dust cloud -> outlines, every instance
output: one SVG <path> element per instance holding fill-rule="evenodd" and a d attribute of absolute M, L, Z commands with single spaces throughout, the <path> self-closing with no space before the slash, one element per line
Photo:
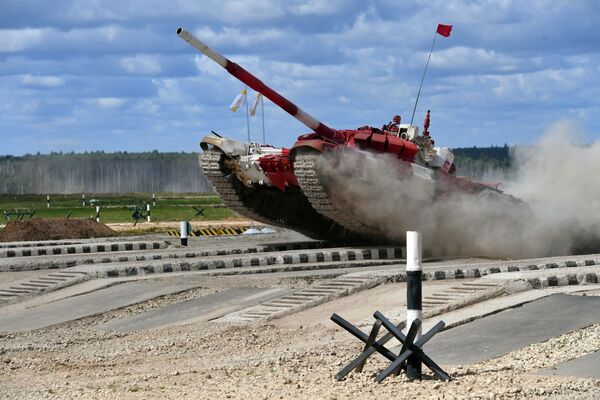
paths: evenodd
<path fill-rule="evenodd" d="M 403 243 L 406 230 L 417 230 L 423 233 L 424 247 L 430 255 L 451 256 L 480 256 L 510 258 L 527 258 L 600 251 L 600 177 L 600 142 L 584 146 L 573 133 L 572 125 L 560 122 L 553 125 L 535 145 L 516 149 L 511 156 L 513 168 L 508 175 L 512 179 L 502 187 L 509 196 L 499 196 L 495 191 L 487 191 L 478 195 L 455 193 L 441 196 L 432 202 L 431 192 L 434 184 L 440 185 L 438 179 L 425 184 L 423 179 L 407 178 L 402 166 L 390 156 L 368 156 L 361 152 L 345 152 L 332 156 L 321 157 L 319 165 L 321 177 L 331 189 L 330 194 L 334 201 L 354 214 L 357 219 L 376 227 L 392 240 Z"/>

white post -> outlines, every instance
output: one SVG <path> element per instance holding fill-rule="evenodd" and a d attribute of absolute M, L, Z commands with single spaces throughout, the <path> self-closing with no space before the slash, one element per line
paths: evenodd
<path fill-rule="evenodd" d="M 188 244 L 188 222 L 186 221 L 181 221 L 180 224 L 180 231 L 181 245 L 183 246 L 187 246 Z"/>
<path fill-rule="evenodd" d="M 96 206 L 96 222 L 100 223 L 100 206 Z"/>
<path fill-rule="evenodd" d="M 47 208 L 50 208 L 50 195 L 47 195 Z"/>
<path fill-rule="evenodd" d="M 85 199 L 85 195 L 86 194 L 82 193 L 82 206 L 86 207 L 85 206 L 86 204 Z"/>
<path fill-rule="evenodd" d="M 147 222 L 150 223 L 151 221 L 151 213 L 150 204 L 146 204 L 147 214 Z"/>
<path fill-rule="evenodd" d="M 422 322 L 422 246 L 421 233 L 414 231 L 407 231 L 406 239 L 407 253 L 406 265 L 407 277 L 407 315 L 406 325 L 409 330 L 413 322 L 417 319 Z M 422 373 L 422 367 L 420 359 L 415 356 L 410 356 L 407 361 L 407 377 L 414 379 L 421 379 Z M 420 326 L 414 341 L 417 341 L 421 336 L 422 332 Z"/>
<path fill-rule="evenodd" d="M 152 193 L 152 204 L 153 202 L 152 206 L 155 207 L 156 205 L 156 200 L 155 193 Z"/>

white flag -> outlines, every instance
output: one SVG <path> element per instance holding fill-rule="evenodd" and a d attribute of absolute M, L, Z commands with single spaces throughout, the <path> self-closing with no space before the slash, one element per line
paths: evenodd
<path fill-rule="evenodd" d="M 260 103 L 262 95 L 261 93 L 257 93 L 256 97 L 250 109 L 250 115 L 253 116 L 257 113 L 256 112 L 259 102 Z"/>
<path fill-rule="evenodd" d="M 245 100 L 246 100 L 247 93 L 246 89 L 243 89 L 241 93 L 236 97 L 230 106 L 231 111 L 236 112 L 239 107 L 243 105 Z"/>

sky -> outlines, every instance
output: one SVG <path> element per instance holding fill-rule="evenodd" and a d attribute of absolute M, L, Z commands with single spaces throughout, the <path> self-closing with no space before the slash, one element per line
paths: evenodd
<path fill-rule="evenodd" d="M 198 142 L 212 130 L 243 141 L 246 137 L 246 116 L 243 108 L 234 114 L 228 107 L 244 85 L 175 35 L 179 25 L 251 72 L 319 120 L 337 129 L 353 129 L 363 125 L 380 126 L 397 114 L 409 123 L 421 77 L 438 23 L 454 25 L 450 38 L 437 36 L 414 121 L 421 126 L 427 108 L 431 110 L 431 132 L 438 145 L 453 147 L 532 144 L 556 121 L 567 121 L 586 143 L 600 139 L 600 2 L 593 0 L 548 1 L 366 0 L 201 0 L 52 0 L 0 0 L 0 154 L 48 153 L 54 151 L 199 151 Z M 268 101 L 264 105 L 267 143 L 290 147 L 298 136 L 310 130 Z M 261 117 L 252 117 L 251 138 L 259 142 L 262 136 Z"/>

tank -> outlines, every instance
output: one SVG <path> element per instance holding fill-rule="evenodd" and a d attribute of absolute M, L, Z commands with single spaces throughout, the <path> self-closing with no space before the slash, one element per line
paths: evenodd
<path fill-rule="evenodd" d="M 200 144 L 203 151 L 201 162 L 202 170 L 213 185 L 225 204 L 241 215 L 260 222 L 296 230 L 310 237 L 348 244 L 355 242 L 384 242 L 390 239 L 387 233 L 369 219 L 357 214 L 345 199 L 335 195 L 338 185 L 363 185 L 367 191 L 372 177 L 363 172 L 371 169 L 383 158 L 393 165 L 390 170 L 381 172 L 402 183 L 407 192 L 406 203 L 398 210 L 426 209 L 427 205 L 458 192 L 517 205 L 521 201 L 493 187 L 456 176 L 453 153 L 449 148 L 435 147 L 429 131 L 430 111 L 426 114 L 422 132 L 417 125 L 402 124 L 399 115 L 380 128 L 366 125 L 355 129 L 333 129 L 307 113 L 239 65 L 226 58 L 182 28 L 177 28 L 177 35 L 218 64 L 239 80 L 271 101 L 307 127 L 311 132 L 301 135 L 290 148 L 280 148 L 258 143 L 247 143 L 224 137 L 214 132 L 203 138 Z"/>

